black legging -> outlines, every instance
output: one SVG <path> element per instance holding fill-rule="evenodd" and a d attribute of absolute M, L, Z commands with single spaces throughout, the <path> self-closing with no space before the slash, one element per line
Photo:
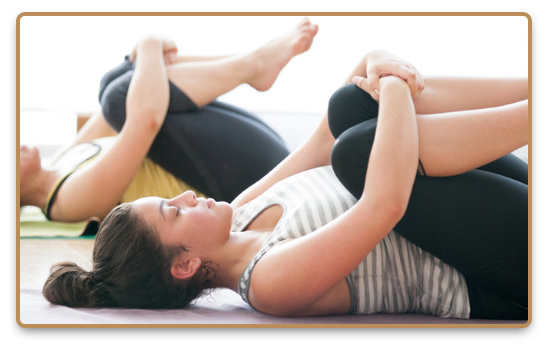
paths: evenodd
<path fill-rule="evenodd" d="M 219 102 L 214 102 L 200 109 L 178 88 L 169 81 L 170 97 L 168 112 L 163 125 L 148 153 L 148 157 L 178 178 L 206 195 L 218 200 L 231 201 L 240 193 L 267 173 L 290 153 L 278 134 L 259 118 L 241 109 Z M 101 80 L 99 99 L 104 116 L 110 125 L 119 132 L 123 126 L 126 116 L 126 100 L 129 84 L 133 75 L 133 66 L 126 57 L 124 62 L 106 74 Z"/>
<path fill-rule="evenodd" d="M 528 291 L 528 188 L 527 183 L 528 165 L 511 154 L 483 167 L 458 176 L 437 178 L 417 175 L 406 213 L 394 230 L 418 246 L 459 270 L 467 281 L 472 318 L 503 319 L 527 319 Z M 363 191 L 366 170 L 377 123 L 377 104 L 367 93 L 350 83 L 337 91 L 331 98 L 329 108 L 329 123 L 332 133 L 337 139 L 332 152 L 332 163 L 335 173 L 343 184 L 356 198 L 360 198 Z"/>

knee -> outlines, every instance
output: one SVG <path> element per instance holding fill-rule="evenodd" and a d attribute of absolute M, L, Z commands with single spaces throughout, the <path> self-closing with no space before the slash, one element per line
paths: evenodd
<path fill-rule="evenodd" d="M 132 73 L 127 73 L 120 77 L 119 77 L 108 84 L 105 89 L 100 100 L 101 109 L 106 120 L 115 130 L 119 132 L 123 126 L 126 116 L 126 102 L 129 85 L 132 77 Z"/>
<path fill-rule="evenodd" d="M 356 198 L 360 198 L 362 193 L 368 165 L 369 159 L 373 144 L 377 122 L 377 119 L 371 119 L 342 133 L 336 141 L 332 149 L 331 162 L 334 172 L 339 180 Z"/>
<path fill-rule="evenodd" d="M 378 113 L 378 103 L 367 93 L 352 83 L 344 86 L 337 90 L 332 96 L 329 101 L 328 110 L 328 120 L 330 129 L 334 137 L 337 138 L 346 130 L 360 123 L 377 117 Z"/>
<path fill-rule="evenodd" d="M 110 83 L 127 72 L 133 69 L 133 63 L 129 62 L 129 58 L 130 57 L 126 56 L 123 62 L 117 66 L 113 68 L 106 73 L 104 75 L 101 79 L 99 87 L 99 103 L 101 100 L 105 90 Z"/>

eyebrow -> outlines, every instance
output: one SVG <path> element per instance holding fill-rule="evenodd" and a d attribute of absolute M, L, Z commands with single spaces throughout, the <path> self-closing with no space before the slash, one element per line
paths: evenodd
<path fill-rule="evenodd" d="M 165 202 L 165 200 L 161 200 L 159 206 L 159 211 L 161 215 L 163 218 L 164 220 L 165 218 L 165 214 L 164 216 L 163 210 Z"/>

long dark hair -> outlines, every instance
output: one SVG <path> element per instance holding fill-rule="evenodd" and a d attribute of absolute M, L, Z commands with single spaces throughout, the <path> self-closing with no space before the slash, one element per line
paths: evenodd
<path fill-rule="evenodd" d="M 187 250 L 184 246 L 169 246 L 162 243 L 157 233 L 151 228 L 133 211 L 130 204 L 122 204 L 115 208 L 104 220 L 98 232 L 93 252 L 93 271 L 87 271 L 72 262 L 64 262 L 54 265 L 43 289 L 43 295 L 51 303 L 74 307 L 113 307 L 136 308 L 181 308 L 186 306 L 197 297 L 203 294 L 206 289 L 211 288 L 215 273 L 210 263 L 205 263 L 190 280 L 178 280 L 172 277 L 170 270 L 173 260 Z"/>

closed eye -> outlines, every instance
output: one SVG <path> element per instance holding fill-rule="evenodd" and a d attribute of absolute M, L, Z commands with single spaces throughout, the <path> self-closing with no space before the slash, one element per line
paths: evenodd
<path fill-rule="evenodd" d="M 174 213 L 173 218 L 179 217 L 178 216 L 180 213 L 180 208 L 179 208 L 175 206 L 171 206 L 169 211 L 171 215 Z M 175 211 L 170 211 L 173 210 Z"/>

